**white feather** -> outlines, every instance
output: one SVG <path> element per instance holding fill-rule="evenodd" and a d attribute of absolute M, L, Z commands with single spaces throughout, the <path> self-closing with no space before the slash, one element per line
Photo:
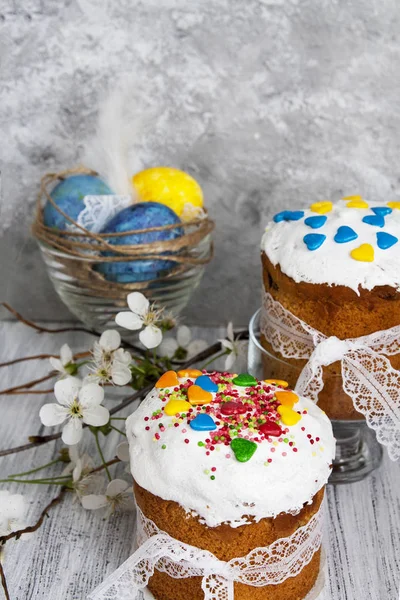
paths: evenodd
<path fill-rule="evenodd" d="M 129 152 L 135 140 L 134 123 L 128 107 L 131 97 L 132 82 L 126 82 L 117 86 L 106 98 L 99 108 L 97 125 L 95 134 L 85 147 L 83 162 L 88 167 L 98 172 L 100 177 L 105 180 L 115 194 L 132 196 L 133 203 L 137 200 L 131 179 L 132 175 L 129 166 Z"/>

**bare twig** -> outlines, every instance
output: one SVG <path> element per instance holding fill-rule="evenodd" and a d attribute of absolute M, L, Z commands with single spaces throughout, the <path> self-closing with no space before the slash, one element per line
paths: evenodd
<path fill-rule="evenodd" d="M 4 571 L 3 566 L 0 559 L 0 573 L 1 583 L 4 591 L 5 597 L 6 600 L 11 600 L 8 589 L 5 575 Z"/>
<path fill-rule="evenodd" d="M 93 335 L 98 335 L 96 331 L 92 330 L 82 327 L 68 327 L 53 329 L 42 327 L 29 320 L 25 318 L 8 304 L 3 302 L 2 305 L 22 323 L 34 329 L 39 333 L 49 333 L 56 334 L 54 333 L 77 332 L 82 332 L 87 333 Z"/>
<path fill-rule="evenodd" d="M 56 374 L 54 371 L 41 378 L 33 380 L 29 382 L 21 384 L 17 386 L 3 390 L 0 390 L 0 395 L 5 395 L 10 394 L 15 392 L 20 393 L 27 393 L 25 392 L 39 383 L 46 381 L 54 377 Z M 32 392 L 35 393 L 44 393 L 45 391 Z"/>

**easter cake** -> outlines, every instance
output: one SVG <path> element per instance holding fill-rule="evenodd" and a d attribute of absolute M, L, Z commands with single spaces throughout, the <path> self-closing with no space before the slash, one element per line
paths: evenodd
<path fill-rule="evenodd" d="M 220 562 L 248 556 L 252 550 L 269 546 L 279 539 L 291 536 L 318 515 L 335 450 L 335 444 L 329 419 L 315 404 L 294 394 L 284 381 L 258 381 L 248 374 L 210 373 L 193 370 L 165 373 L 137 410 L 127 420 L 127 432 L 130 448 L 130 462 L 137 505 L 144 517 L 153 522 L 158 529 L 179 541 L 212 553 Z M 257 586 L 234 581 L 235 600 L 302 600 L 313 587 L 320 571 L 320 544 L 312 550 L 300 570 L 279 583 Z M 203 600 L 202 577 L 175 578 L 157 566 L 148 587 L 156 600 Z"/>
<path fill-rule="evenodd" d="M 325 201 L 315 203 L 305 210 L 285 210 L 276 214 L 263 235 L 261 246 L 264 289 L 286 309 L 307 324 L 327 336 L 335 336 L 340 339 L 355 338 L 400 325 L 400 202 L 367 202 L 359 196 L 351 196 L 334 203 Z M 319 396 L 319 406 L 333 419 L 360 419 L 361 415 L 354 409 L 352 401 L 342 390 L 340 363 L 336 362 L 324 368 L 324 387 Z M 276 377 L 286 377 L 292 386 L 306 360 L 285 357 L 285 361 L 266 361 L 265 368 Z M 282 359 L 262 334 L 261 343 L 269 353 Z M 389 356 L 393 368 L 400 369 L 400 355 Z"/>

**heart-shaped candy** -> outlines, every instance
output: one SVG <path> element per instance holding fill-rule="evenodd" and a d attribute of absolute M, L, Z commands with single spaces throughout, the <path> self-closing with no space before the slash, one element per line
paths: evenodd
<path fill-rule="evenodd" d="M 265 379 L 264 381 L 265 383 L 274 385 L 285 388 L 289 385 L 286 381 L 278 379 Z"/>
<path fill-rule="evenodd" d="M 233 383 L 238 386 L 247 387 L 253 386 L 257 384 L 257 380 L 251 375 L 247 373 L 242 373 L 238 375 L 233 379 Z"/>
<path fill-rule="evenodd" d="M 191 405 L 200 405 L 207 404 L 211 402 L 213 398 L 212 394 L 204 389 L 197 385 L 193 385 L 188 388 L 188 399 Z"/>
<path fill-rule="evenodd" d="M 257 450 L 257 444 L 249 440 L 242 438 L 234 438 L 231 442 L 230 446 L 236 458 L 240 462 L 245 462 L 249 461 Z"/>
<path fill-rule="evenodd" d="M 360 246 L 354 249 L 350 252 L 350 256 L 355 260 L 362 262 L 374 262 L 374 248 L 369 244 L 361 244 Z"/>
<path fill-rule="evenodd" d="M 283 433 L 281 427 L 276 423 L 272 421 L 267 421 L 267 422 L 261 425 L 258 429 L 261 433 L 265 435 L 265 436 L 278 437 Z"/>
<path fill-rule="evenodd" d="M 317 229 L 322 227 L 326 222 L 327 221 L 327 217 L 322 215 L 320 216 L 311 216 L 306 218 L 304 222 L 305 224 L 313 229 Z"/>
<path fill-rule="evenodd" d="M 191 420 L 189 424 L 192 429 L 198 431 L 214 431 L 217 427 L 214 421 L 211 416 L 206 413 L 200 413 L 192 420 Z"/>
<path fill-rule="evenodd" d="M 164 409 L 165 414 L 169 416 L 174 416 L 181 413 L 185 413 L 191 408 L 191 404 L 189 402 L 182 400 L 169 400 L 165 406 Z"/>
<path fill-rule="evenodd" d="M 285 426 L 292 426 L 296 424 L 301 419 L 301 415 L 288 406 L 280 405 L 282 406 L 278 406 L 277 411 L 281 416 L 281 420 Z"/>
<path fill-rule="evenodd" d="M 331 211 L 333 206 L 332 202 L 330 201 L 320 201 L 315 203 L 314 203 L 310 206 L 310 210 L 317 213 L 321 214 L 325 214 Z"/>
<path fill-rule="evenodd" d="M 245 404 L 238 402 L 231 401 L 227 401 L 222 404 L 220 410 L 222 414 L 227 416 L 239 414 L 244 414 L 246 413 L 248 409 Z"/>
<path fill-rule="evenodd" d="M 211 380 L 209 376 L 201 374 L 195 381 L 195 385 L 199 386 L 204 390 L 210 392 L 214 392 L 212 393 L 218 392 L 218 385 Z"/>
<path fill-rule="evenodd" d="M 346 243 L 353 240 L 357 239 L 358 236 L 356 232 L 351 228 L 347 226 L 340 226 L 337 231 L 337 232 L 334 237 L 334 241 L 337 243 Z"/>
<path fill-rule="evenodd" d="M 275 397 L 281 405 L 290 406 L 288 407 L 293 408 L 294 404 L 298 402 L 299 398 L 296 393 L 295 393 L 291 391 L 276 391 L 275 393 Z"/>
<path fill-rule="evenodd" d="M 370 209 L 377 215 L 385 216 L 392 213 L 392 208 L 388 207 L 374 207 Z"/>
<path fill-rule="evenodd" d="M 159 379 L 155 385 L 156 388 L 163 388 L 174 387 L 179 385 L 179 382 L 177 374 L 175 371 L 170 370 L 170 371 L 165 372 Z"/>
<path fill-rule="evenodd" d="M 385 221 L 383 216 L 381 215 L 366 215 L 362 220 L 363 222 L 373 226 L 382 227 L 385 225 Z"/>
<path fill-rule="evenodd" d="M 279 213 L 277 213 L 273 218 L 274 222 L 278 223 L 282 221 L 296 221 L 301 219 L 304 215 L 304 211 L 292 211 L 286 210 Z"/>
<path fill-rule="evenodd" d="M 202 375 L 202 371 L 195 369 L 184 369 L 186 370 L 182 370 L 178 371 L 178 377 L 185 378 L 196 378 Z"/>
<path fill-rule="evenodd" d="M 397 237 L 392 235 L 385 232 L 379 232 L 375 235 L 377 235 L 377 244 L 379 248 L 384 250 L 389 248 L 396 244 L 398 242 L 398 238 Z"/>
<path fill-rule="evenodd" d="M 400 201 L 391 201 L 387 203 L 387 207 L 388 206 L 393 209 L 400 209 Z"/>
<path fill-rule="evenodd" d="M 368 208 L 368 203 L 362 199 L 363 198 L 359 195 L 351 195 L 353 196 L 348 196 L 343 198 L 344 201 L 348 201 L 346 205 L 349 208 L 356 208 L 360 209 L 364 208 Z"/>
<path fill-rule="evenodd" d="M 311 234 L 306 234 L 303 238 L 303 240 L 306 245 L 308 249 L 308 250 L 313 251 L 317 249 L 323 244 L 326 239 L 326 235 L 322 234 L 318 234 L 310 233 Z"/>

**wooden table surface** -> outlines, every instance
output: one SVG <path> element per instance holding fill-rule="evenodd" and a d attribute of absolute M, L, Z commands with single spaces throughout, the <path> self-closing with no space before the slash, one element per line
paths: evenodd
<path fill-rule="evenodd" d="M 363 481 L 355 484 L 327 488 L 327 518 L 325 544 L 327 558 L 325 587 L 320 600 L 397 600 L 400 583 L 400 465 L 389 460 L 385 454 L 382 466 L 372 475 Z M 7 543 L 4 559 L 4 567 L 12 600 L 81 600 L 131 554 L 134 512 L 116 514 L 106 521 L 99 511 L 86 511 L 78 504 L 73 504 L 68 494 L 61 504 L 51 511 L 50 516 L 39 530 L 27 538 Z M 0 450 L 26 443 L 28 435 L 53 433 L 55 429 L 43 428 L 38 416 L 40 405 L 53 400 L 52 396 L 0 396 Z M 2 322 L 0 326 L 1 337 L 0 362 L 26 355 L 44 353 L 58 353 L 61 346 L 66 340 L 75 351 L 87 349 L 94 339 L 81 332 L 55 335 L 39 334 L 18 323 Z M 57 440 L 24 452 L 0 458 L 0 478 L 49 462 L 55 458 L 62 444 Z M 31 524 L 35 523 L 44 506 L 58 493 L 56 488 L 42 485 L 0 484 L 0 488 L 24 494 L 28 502 L 27 521 Z M 48 372 L 48 363 L 35 361 L 1 369 L 1 390 L 32 379 Z M 113 431 L 104 441 L 106 459 L 114 457 L 116 445 L 122 438 Z M 213 343 L 224 330 L 194 329 L 195 335 Z M 91 436 L 85 435 L 86 450 L 96 458 L 96 451 Z M 112 474 L 127 477 L 122 464 Z M 110 408 L 116 401 L 115 395 L 122 390 L 114 390 L 113 397 L 106 402 Z M 131 406 L 121 412 L 120 416 L 128 416 L 135 407 Z M 0 587 L 0 598 L 5 597 Z"/>

